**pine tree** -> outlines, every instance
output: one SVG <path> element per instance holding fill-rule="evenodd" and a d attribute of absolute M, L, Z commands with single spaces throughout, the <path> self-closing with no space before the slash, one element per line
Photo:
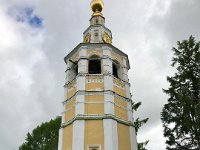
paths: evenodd
<path fill-rule="evenodd" d="M 167 105 L 166 103 L 161 113 L 161 119 L 163 123 L 164 131 L 164 137 L 166 137 L 167 150 L 200 150 L 200 42 L 196 42 L 194 37 L 191 36 L 188 40 L 180 41 L 177 42 L 178 47 L 173 49 L 174 55 L 172 61 L 172 67 L 176 67 L 177 72 L 171 77 L 167 77 L 167 81 L 168 81 L 170 85 L 168 89 L 162 91 L 169 96 Z"/>
<path fill-rule="evenodd" d="M 140 118 L 136 118 L 134 122 L 134 123 L 136 134 L 137 135 L 139 130 L 142 126 L 148 122 L 149 118 L 146 118 L 141 120 Z M 139 143 L 137 143 L 138 145 L 138 150 L 147 150 L 146 147 L 147 143 L 148 145 L 149 140 L 147 140 L 147 141 Z M 135 103 L 133 101 L 132 105 L 132 109 L 133 111 L 137 111 L 139 107 L 140 107 L 142 103 L 141 102 Z"/>

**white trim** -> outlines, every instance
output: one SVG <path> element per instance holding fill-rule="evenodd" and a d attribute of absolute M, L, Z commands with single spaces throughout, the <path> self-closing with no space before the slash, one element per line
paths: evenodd
<path fill-rule="evenodd" d="M 87 46 L 83 46 L 81 47 L 80 48 L 79 53 L 79 57 L 83 57 L 87 56 Z"/>
<path fill-rule="evenodd" d="M 131 85 L 127 84 L 125 85 L 126 93 L 126 98 L 131 99 L 130 86 Z"/>
<path fill-rule="evenodd" d="M 85 84 L 86 78 L 85 76 L 77 76 L 77 91 L 80 91 L 78 90 L 83 91 L 85 90 L 85 86 L 86 82 Z"/>
<path fill-rule="evenodd" d="M 131 102 L 127 102 L 127 106 L 128 114 L 128 121 L 134 122 L 133 121 L 133 117 L 132 106 Z"/>
<path fill-rule="evenodd" d="M 135 128 L 131 126 L 129 127 L 130 133 L 131 146 L 131 150 L 138 150 L 137 142 L 136 137 L 136 135 Z"/>
<path fill-rule="evenodd" d="M 129 81 L 128 76 L 128 69 L 126 67 L 122 67 L 122 74 L 124 81 L 128 82 Z"/>
<path fill-rule="evenodd" d="M 104 102 L 105 100 L 104 105 L 104 114 L 110 114 L 114 115 L 114 103 L 115 105 L 114 100 L 114 95 L 112 95 L 108 93 L 104 93 Z"/>
<path fill-rule="evenodd" d="M 63 103 L 63 107 L 62 120 L 62 124 L 65 123 L 65 117 L 66 109 L 66 105 L 67 104 Z"/>
<path fill-rule="evenodd" d="M 126 107 L 125 107 L 121 105 L 119 105 L 112 101 L 111 100 L 112 99 L 111 96 L 113 95 L 108 95 L 107 93 L 107 96 L 110 96 L 110 100 L 111 101 L 107 100 L 106 99 L 108 98 L 105 98 L 105 100 L 104 102 L 100 102 L 96 101 L 92 102 L 79 102 L 81 101 L 74 103 L 76 104 L 72 105 L 73 106 L 69 108 L 62 112 L 62 114 L 72 110 L 75 106 L 76 108 L 77 106 L 77 105 L 81 104 L 85 105 L 83 104 L 101 104 L 108 103 L 104 105 L 107 107 L 105 108 L 106 110 L 105 109 L 104 114 L 113 114 L 114 116 L 114 112 L 113 105 L 117 107 L 127 111 L 131 113 L 132 113 L 132 112 L 131 108 Z M 84 114 L 84 110 L 83 108 L 79 109 L 81 108 L 78 109 L 76 114 L 78 115 L 83 114 Z M 85 98 L 80 99 L 82 100 Z M 129 106 L 131 107 L 131 105 Z M 79 106 L 78 106 L 78 107 L 81 107 Z M 129 103 L 130 105 L 130 102 Z M 132 117 L 132 114 L 131 115 Z"/>
<path fill-rule="evenodd" d="M 110 59 L 111 55 L 111 49 L 107 47 L 104 46 L 102 49 L 103 49 L 103 57 L 104 59 L 102 61 L 103 69 L 103 73 L 108 73 L 112 74 L 112 59 Z"/>
<path fill-rule="evenodd" d="M 60 129 L 59 130 L 59 137 L 58 150 L 62 150 L 63 144 L 63 128 L 62 128 Z"/>
<path fill-rule="evenodd" d="M 78 63 L 78 73 L 88 73 L 88 60 L 86 59 L 80 59 Z"/>
<path fill-rule="evenodd" d="M 113 77 L 108 75 L 104 75 L 104 90 L 107 91 L 105 90 L 109 90 L 113 91 Z"/>
<path fill-rule="evenodd" d="M 126 66 L 127 66 L 127 58 L 125 57 L 123 57 L 123 65 Z"/>
<path fill-rule="evenodd" d="M 83 120 L 78 120 L 74 122 L 73 125 L 73 138 L 72 142 L 73 140 L 72 146 L 72 150 L 84 150 L 84 137 L 85 121 Z"/>
<path fill-rule="evenodd" d="M 117 121 L 115 121 L 111 119 L 105 119 L 103 120 L 104 126 L 104 150 L 118 150 L 118 140 L 117 125 Z"/>
<path fill-rule="evenodd" d="M 76 97 L 75 110 L 75 116 L 78 115 L 84 114 L 85 108 L 84 110 L 85 99 L 85 95 L 77 95 Z"/>

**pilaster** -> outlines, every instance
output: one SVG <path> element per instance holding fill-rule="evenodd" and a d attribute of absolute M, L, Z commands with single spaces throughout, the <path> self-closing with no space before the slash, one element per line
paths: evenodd
<path fill-rule="evenodd" d="M 122 72 L 123 80 L 127 82 L 129 82 L 128 75 L 127 61 L 127 58 L 124 57 L 123 60 Z"/>
<path fill-rule="evenodd" d="M 135 128 L 132 126 L 129 127 L 130 132 L 131 146 L 131 150 L 138 150 L 137 144 L 136 135 Z"/>
<path fill-rule="evenodd" d="M 105 119 L 103 120 L 104 126 L 104 150 L 118 150 L 118 138 L 117 125 L 117 121 L 110 119 Z"/>
<path fill-rule="evenodd" d="M 112 91 L 113 89 L 113 85 L 112 68 L 112 60 L 110 59 L 111 55 L 111 49 L 107 47 L 103 47 L 103 66 L 104 82 L 104 91 Z M 109 93 L 104 92 L 104 113 L 106 114 L 110 114 L 114 115 L 114 95 L 112 95 Z"/>
<path fill-rule="evenodd" d="M 59 137 L 58 150 L 62 150 L 63 144 L 63 128 L 60 128 L 59 131 Z"/>
<path fill-rule="evenodd" d="M 84 74 L 88 73 L 88 65 L 87 52 L 87 48 L 88 47 L 85 46 L 81 47 L 79 51 L 79 55 L 80 59 L 78 63 L 78 73 L 80 73 Z"/>
<path fill-rule="evenodd" d="M 84 137 L 85 125 L 85 121 L 83 120 L 76 120 L 73 124 L 73 137 L 72 150 L 84 150 Z"/>

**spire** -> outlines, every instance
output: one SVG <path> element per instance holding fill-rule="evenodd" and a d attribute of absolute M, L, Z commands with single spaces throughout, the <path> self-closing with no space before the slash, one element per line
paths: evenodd
<path fill-rule="evenodd" d="M 97 15 L 103 16 L 103 14 L 101 13 L 104 7 L 104 4 L 102 0 L 92 0 L 91 4 L 90 5 L 93 12 L 93 15 L 91 16 L 99 16 Z"/>
<path fill-rule="evenodd" d="M 105 26 L 105 18 L 103 16 L 102 11 L 104 7 L 104 4 L 102 0 L 92 0 L 90 5 L 93 12 L 92 16 L 90 20 L 90 26 L 85 30 L 83 39 L 84 37 L 83 43 L 105 43 L 112 44 L 112 35 L 111 31 L 107 28 Z"/>

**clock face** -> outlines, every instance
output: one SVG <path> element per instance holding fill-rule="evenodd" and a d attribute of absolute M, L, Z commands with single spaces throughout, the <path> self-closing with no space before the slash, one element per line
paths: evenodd
<path fill-rule="evenodd" d="M 91 36 L 89 32 L 85 37 L 84 39 L 84 43 L 90 43 L 91 37 Z"/>
<path fill-rule="evenodd" d="M 112 44 L 112 40 L 110 36 L 109 37 L 108 33 L 104 32 L 104 35 L 103 33 L 102 38 L 105 43 Z"/>

